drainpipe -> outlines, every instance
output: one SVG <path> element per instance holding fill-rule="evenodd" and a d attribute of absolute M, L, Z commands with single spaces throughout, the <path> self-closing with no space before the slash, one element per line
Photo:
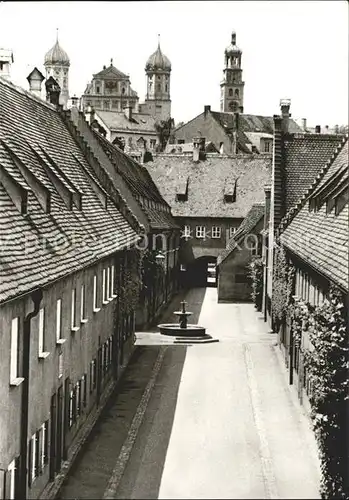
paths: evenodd
<path fill-rule="evenodd" d="M 28 434 L 28 430 L 29 396 L 29 384 L 30 362 L 30 345 L 31 319 L 37 315 L 39 311 L 41 302 L 43 295 L 42 289 L 38 289 L 31 294 L 31 298 L 34 304 L 34 310 L 25 317 L 23 327 L 23 352 L 22 356 L 23 374 L 24 381 L 23 381 L 22 386 L 21 409 L 22 407 L 21 418 L 20 441 L 20 464 L 19 487 L 19 492 L 18 499 L 23 499 L 28 498 L 27 493 L 27 472 Z"/>

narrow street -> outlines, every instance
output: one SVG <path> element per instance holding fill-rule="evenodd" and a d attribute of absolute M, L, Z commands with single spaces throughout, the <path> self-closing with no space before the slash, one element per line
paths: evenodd
<path fill-rule="evenodd" d="M 190 290 L 187 294 L 188 310 L 193 311 L 192 321 L 206 327 L 209 334 L 220 342 L 204 345 L 168 345 L 155 333 L 141 334 L 132 362 L 126 371 L 118 392 L 112 398 L 60 493 L 60 498 L 157 498 L 161 499 L 212 498 L 318 498 L 319 470 L 315 441 L 307 418 L 291 393 L 274 334 L 269 333 L 266 324 L 251 304 L 217 304 L 217 290 L 213 288 Z M 169 309 L 163 320 L 173 320 Z M 170 307 L 178 309 L 180 296 Z"/>

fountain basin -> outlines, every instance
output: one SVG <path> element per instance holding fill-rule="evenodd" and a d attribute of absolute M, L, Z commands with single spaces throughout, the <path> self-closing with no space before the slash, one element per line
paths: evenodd
<path fill-rule="evenodd" d="M 166 335 L 182 337 L 200 337 L 205 336 L 206 332 L 206 328 L 195 324 L 187 324 L 186 328 L 181 328 L 180 323 L 170 323 L 166 324 L 161 324 L 157 325 L 159 329 L 161 334 Z"/>

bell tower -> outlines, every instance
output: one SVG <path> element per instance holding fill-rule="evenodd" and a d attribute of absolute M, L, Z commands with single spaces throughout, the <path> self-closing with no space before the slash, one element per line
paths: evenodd
<path fill-rule="evenodd" d="M 146 113 L 150 114 L 159 120 L 168 120 L 171 116 L 170 82 L 171 74 L 171 62 L 161 51 L 159 37 L 157 50 L 148 58 L 145 68 L 147 83 L 147 92 L 145 102 L 145 109 Z"/>
<path fill-rule="evenodd" d="M 69 72 L 70 62 L 69 58 L 67 54 L 61 47 L 58 40 L 58 28 L 57 31 L 56 44 L 46 53 L 44 65 L 46 69 L 46 80 L 51 76 L 56 80 L 60 87 L 61 91 L 59 100 L 61 105 L 66 109 L 69 98 Z"/>
<path fill-rule="evenodd" d="M 241 68 L 242 51 L 236 46 L 236 33 L 232 31 L 231 40 L 231 44 L 225 49 L 224 56 L 224 60 L 223 79 L 220 84 L 221 88 L 220 108 L 221 112 L 238 112 L 243 113 L 244 83 L 242 80 L 242 66 Z"/>

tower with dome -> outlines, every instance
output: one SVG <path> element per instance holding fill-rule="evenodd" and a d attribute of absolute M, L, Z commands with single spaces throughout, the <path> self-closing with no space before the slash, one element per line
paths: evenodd
<path fill-rule="evenodd" d="M 145 68 L 147 82 L 145 103 L 140 105 L 142 111 L 153 116 L 158 120 L 168 120 L 171 116 L 170 82 L 171 76 L 171 63 L 167 56 L 164 55 L 160 47 L 160 40 L 158 40 L 158 45 L 156 51 L 150 55 L 146 63 Z"/>
<path fill-rule="evenodd" d="M 67 54 L 62 48 L 59 43 L 58 38 L 58 30 L 56 42 L 52 48 L 46 53 L 44 61 L 44 65 L 46 70 L 46 78 L 47 80 L 52 76 L 58 83 L 61 89 L 60 96 L 59 100 L 61 105 L 66 109 L 69 98 L 69 72 L 70 62 L 69 58 Z"/>
<path fill-rule="evenodd" d="M 238 112 L 243 113 L 244 89 L 245 84 L 242 79 L 242 65 L 241 67 L 242 51 L 236 46 L 236 34 L 233 30 L 231 37 L 231 42 L 229 46 L 227 46 L 224 52 L 224 60 L 223 79 L 220 84 L 221 88 L 220 111 L 223 112 Z"/>

